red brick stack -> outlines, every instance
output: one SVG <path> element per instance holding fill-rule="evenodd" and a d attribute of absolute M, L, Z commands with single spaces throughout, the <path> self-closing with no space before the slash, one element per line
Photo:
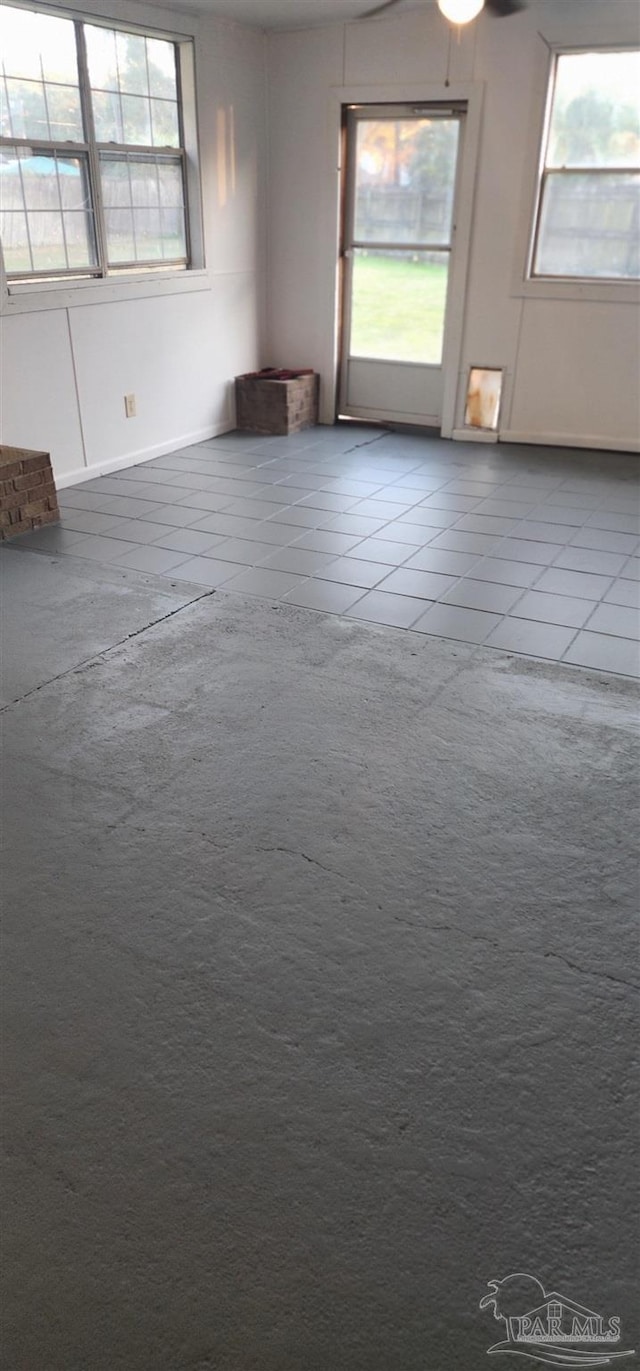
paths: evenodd
<path fill-rule="evenodd" d="M 308 370 L 285 370 L 265 369 L 261 372 L 247 374 L 236 378 L 235 386 L 236 392 L 237 425 L 238 429 L 271 435 L 289 435 L 318 423 L 318 406 L 319 376 Z"/>
<path fill-rule="evenodd" d="M 0 539 L 6 539 L 49 523 L 57 522 L 60 518 L 55 484 L 49 454 L 0 445 Z"/>

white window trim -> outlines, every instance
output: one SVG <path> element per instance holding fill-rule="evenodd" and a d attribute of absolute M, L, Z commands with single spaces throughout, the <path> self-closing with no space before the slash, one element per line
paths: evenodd
<path fill-rule="evenodd" d="M 530 275 L 541 184 L 541 177 L 553 91 L 551 78 L 557 58 L 565 54 L 593 51 L 619 51 L 626 48 L 637 49 L 638 41 L 602 41 L 594 36 L 594 42 L 577 44 L 568 42 L 549 43 L 540 33 L 535 66 L 532 101 L 533 115 L 530 121 L 530 137 L 523 164 L 523 179 L 520 201 L 522 206 L 516 244 L 516 250 L 511 289 L 512 297 L 542 300 L 560 300 L 637 305 L 640 301 L 640 282 L 604 280 L 595 278 L 555 278 Z"/>
<path fill-rule="evenodd" d="M 191 293 L 210 289 L 210 274 L 206 267 L 201 185 L 195 59 L 197 24 L 189 25 L 189 31 L 178 31 L 171 23 L 172 15 L 167 13 L 167 27 L 158 22 L 158 12 L 133 6 L 124 14 L 118 0 L 112 0 L 109 15 L 88 4 L 49 5 L 39 0 L 11 0 L 12 4 L 29 9 L 36 8 L 44 13 L 94 22 L 170 39 L 178 46 L 186 170 L 188 227 L 191 266 L 165 269 L 154 267 L 101 277 L 80 277 L 75 279 L 8 281 L 0 250 L 0 316 L 4 316 L 151 297 Z"/>

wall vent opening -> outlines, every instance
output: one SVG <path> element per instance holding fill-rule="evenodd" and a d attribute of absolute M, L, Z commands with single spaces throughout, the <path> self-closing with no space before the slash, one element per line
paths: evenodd
<path fill-rule="evenodd" d="M 471 367 L 469 375 L 464 422 L 467 427 L 497 432 L 502 391 L 503 373 L 502 369 L 495 369 Z"/>

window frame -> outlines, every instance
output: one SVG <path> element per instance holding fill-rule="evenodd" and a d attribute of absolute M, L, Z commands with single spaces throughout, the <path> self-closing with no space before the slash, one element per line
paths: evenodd
<path fill-rule="evenodd" d="M 91 12 L 90 8 L 41 4 L 38 0 L 9 0 L 10 7 L 67 20 L 74 24 L 78 73 L 78 83 L 85 138 L 79 142 L 4 137 L 2 147 L 31 148 L 36 152 L 86 158 L 96 254 L 96 265 L 30 272 L 20 276 L 7 273 L 0 244 L 0 297 L 2 314 L 38 308 L 51 308 L 150 295 L 204 289 L 208 275 L 205 265 L 195 73 L 195 31 L 184 32 Z M 147 145 L 102 143 L 96 141 L 84 25 L 172 42 L 175 50 L 178 116 L 180 143 L 174 147 L 151 147 Z M 119 157 L 136 156 L 170 157 L 181 165 L 184 200 L 185 256 L 178 259 L 157 259 L 111 264 L 108 260 L 99 156 L 107 152 Z"/>
<path fill-rule="evenodd" d="M 539 156 L 533 216 L 526 270 L 527 281 L 535 283 L 577 284 L 632 287 L 640 285 L 640 277 L 629 277 L 537 272 L 535 266 L 539 245 L 544 206 L 545 188 L 551 178 L 568 177 L 579 175 L 586 176 L 635 174 L 640 178 L 640 169 L 626 166 L 592 166 L 548 167 L 547 160 L 552 126 L 559 61 L 564 56 L 579 56 L 592 51 L 596 55 L 640 51 L 640 45 L 622 44 L 592 45 L 585 47 L 560 48 L 552 50 L 547 79 L 547 90 L 542 131 L 539 147 Z"/>
<path fill-rule="evenodd" d="M 521 299 L 621 304 L 635 305 L 640 303 L 640 282 L 621 278 L 533 276 L 531 272 L 534 246 L 534 235 L 538 219 L 539 195 L 551 113 L 555 64 L 559 56 L 592 52 L 636 51 L 638 47 L 637 38 L 623 27 L 618 37 L 605 38 L 596 28 L 590 41 L 587 37 L 582 43 L 572 42 L 564 25 L 557 25 L 554 36 L 538 33 L 539 40 L 534 67 L 528 140 L 524 150 L 520 195 L 520 211 L 516 225 L 515 250 L 512 265 L 510 295 L 512 299 Z"/>

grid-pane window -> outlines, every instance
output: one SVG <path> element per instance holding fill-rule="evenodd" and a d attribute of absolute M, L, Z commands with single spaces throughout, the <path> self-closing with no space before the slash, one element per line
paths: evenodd
<path fill-rule="evenodd" d="M 42 272 L 51 274 L 91 271 L 97 264 L 94 218 L 90 203 L 87 154 L 74 156 L 54 151 L 35 152 L 21 146 L 0 148 L 1 199 L 0 204 L 0 231 L 7 274 L 21 276 Z"/>
<path fill-rule="evenodd" d="M 2 103 L 1 132 L 3 137 L 57 141 L 82 141 L 83 129 L 74 25 L 70 20 L 8 8 L 0 14 L 0 30 L 2 54 Z"/>
<path fill-rule="evenodd" d="M 103 153 L 100 160 L 102 188 L 109 260 L 115 262 L 142 262 L 180 259 L 185 256 L 185 210 L 181 166 L 173 159 L 159 155 Z"/>
<path fill-rule="evenodd" d="M 0 47 L 2 54 L 0 101 L 0 230 L 5 270 L 11 281 L 35 276 L 104 275 L 117 270 L 188 265 L 188 230 L 177 45 L 168 39 L 3 5 L 0 9 Z"/>
<path fill-rule="evenodd" d="M 160 147 L 180 147 L 180 127 L 175 46 L 167 41 L 85 25 L 88 66 L 97 142 Z"/>
<path fill-rule="evenodd" d="M 562 54 L 556 59 L 550 116 L 541 181 L 533 259 L 533 276 L 542 277 L 630 280 L 640 277 L 640 51 Z"/>

